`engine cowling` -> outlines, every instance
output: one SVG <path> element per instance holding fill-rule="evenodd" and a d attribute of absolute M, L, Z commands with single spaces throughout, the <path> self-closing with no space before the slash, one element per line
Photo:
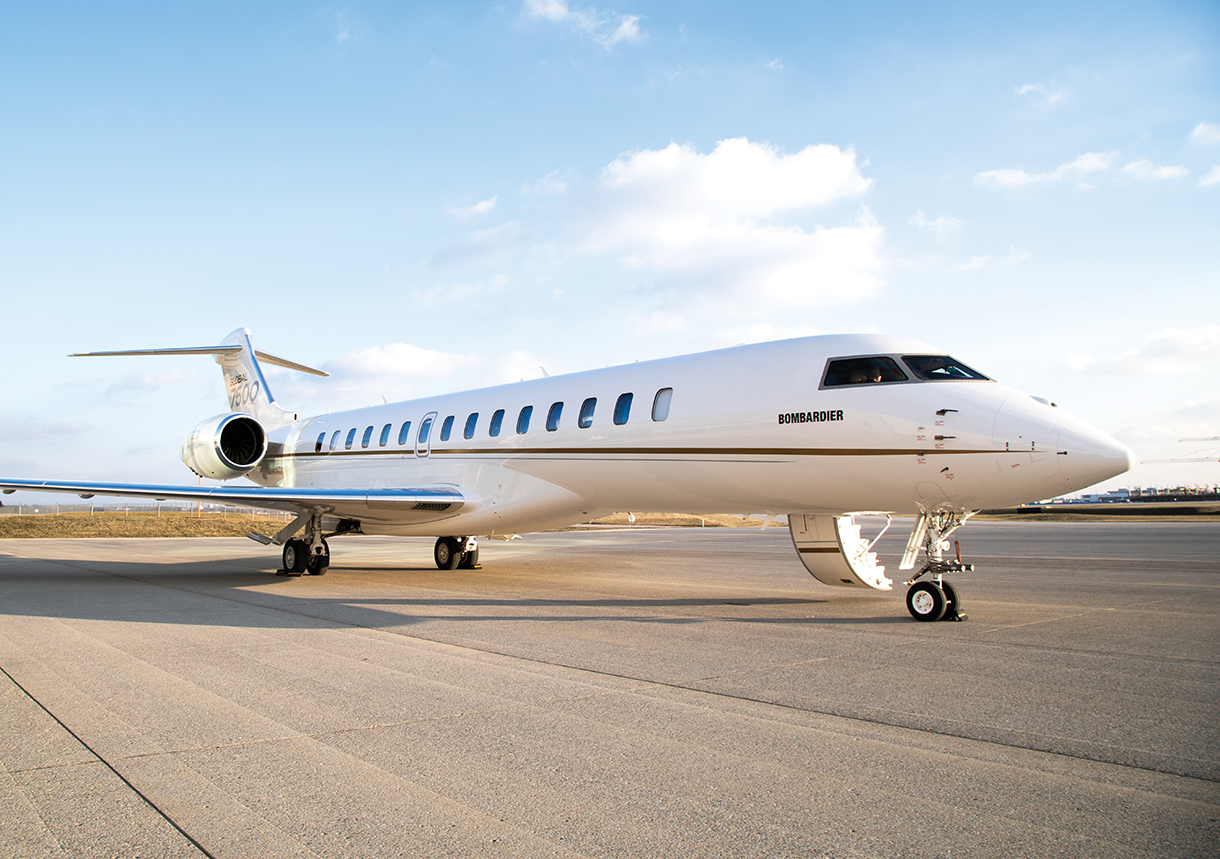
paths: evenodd
<path fill-rule="evenodd" d="M 189 434 L 182 447 L 182 460 L 193 472 L 202 477 L 225 480 L 243 476 L 255 468 L 266 454 L 268 447 L 266 433 L 260 423 L 248 414 L 231 413 L 216 416 L 202 422 Z"/>

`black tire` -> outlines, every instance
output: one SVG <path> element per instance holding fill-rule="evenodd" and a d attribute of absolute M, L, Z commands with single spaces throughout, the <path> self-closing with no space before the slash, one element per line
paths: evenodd
<path fill-rule="evenodd" d="M 922 582 L 911 587 L 908 592 L 906 600 L 909 612 L 916 620 L 928 622 L 940 620 L 944 616 L 946 608 L 946 600 L 944 592 L 934 582 Z"/>
<path fill-rule="evenodd" d="M 944 594 L 946 603 L 944 618 L 956 618 L 961 612 L 961 604 L 959 594 L 955 587 L 946 581 L 942 581 L 940 586 Z"/>
<path fill-rule="evenodd" d="M 310 552 L 306 567 L 308 574 L 313 575 L 323 575 L 327 572 L 330 562 L 329 548 L 324 538 L 322 544 L 323 551 L 321 554 Z"/>
<path fill-rule="evenodd" d="M 303 540 L 291 539 L 284 544 L 282 560 L 284 569 L 287 573 L 299 575 L 305 571 L 308 560 L 308 547 Z"/>
<path fill-rule="evenodd" d="M 457 568 L 461 560 L 462 554 L 459 543 L 454 537 L 442 537 L 437 539 L 434 549 L 434 559 L 438 568 L 444 570 L 453 570 Z"/>
<path fill-rule="evenodd" d="M 474 569 L 478 566 L 479 552 L 478 545 L 470 552 L 463 552 L 459 564 L 459 568 L 464 569 Z"/>

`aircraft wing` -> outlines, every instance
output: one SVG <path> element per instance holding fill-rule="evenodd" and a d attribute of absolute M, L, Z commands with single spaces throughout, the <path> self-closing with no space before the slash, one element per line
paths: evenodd
<path fill-rule="evenodd" d="M 96 495 L 141 498 L 153 501 L 171 500 L 248 506 L 303 514 L 318 513 L 346 518 L 403 522 L 420 522 L 450 517 L 465 508 L 476 506 L 478 501 L 455 485 L 443 484 L 404 488 L 330 489 L 245 486 L 194 486 L 106 483 L 82 481 L 18 480 L 0 478 L 0 490 L 7 494 L 20 490 L 76 494 L 86 499 Z"/>

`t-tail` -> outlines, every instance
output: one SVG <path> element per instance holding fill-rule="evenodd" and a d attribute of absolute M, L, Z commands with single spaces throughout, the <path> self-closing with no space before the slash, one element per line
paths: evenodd
<path fill-rule="evenodd" d="M 192 347 L 77 353 L 71 357 L 169 355 L 213 355 L 222 368 L 229 411 L 203 421 L 191 433 L 183 444 L 182 457 L 187 466 L 201 476 L 219 479 L 229 479 L 249 473 L 266 454 L 266 432 L 291 424 L 298 415 L 279 406 L 272 394 L 259 362 L 326 377 L 325 372 L 254 349 L 249 330 L 243 327 L 232 332 L 216 346 Z"/>

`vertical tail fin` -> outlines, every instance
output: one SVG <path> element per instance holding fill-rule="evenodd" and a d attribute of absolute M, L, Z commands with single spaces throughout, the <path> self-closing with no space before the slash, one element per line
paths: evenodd
<path fill-rule="evenodd" d="M 266 428 L 271 429 L 292 423 L 296 418 L 296 414 L 279 407 L 269 389 L 261 369 L 260 362 L 321 376 L 330 374 L 254 349 L 252 345 L 249 330 L 243 327 L 232 332 L 217 346 L 77 353 L 70 357 L 109 356 L 211 354 L 222 368 L 230 411 L 250 415 Z"/>

